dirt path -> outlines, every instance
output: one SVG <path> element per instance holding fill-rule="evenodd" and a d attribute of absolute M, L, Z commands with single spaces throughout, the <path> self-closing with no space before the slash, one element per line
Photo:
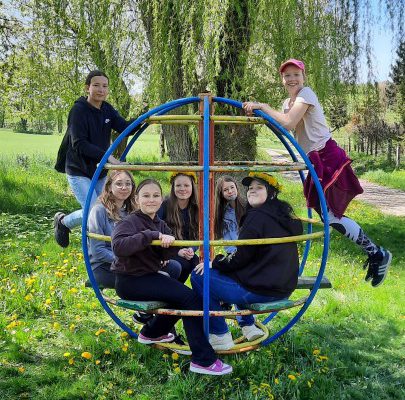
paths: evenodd
<path fill-rule="evenodd" d="M 360 182 L 365 192 L 354 199 L 362 201 L 378 208 L 382 212 L 388 215 L 401 216 L 405 216 L 405 192 L 397 189 L 393 189 L 386 187 L 361 179 Z M 291 161 L 291 159 L 287 152 L 283 150 L 279 150 L 267 149 L 267 153 L 271 156 L 274 161 Z M 283 172 L 282 174 L 288 179 L 296 181 L 300 181 L 299 175 L 295 172 Z"/>

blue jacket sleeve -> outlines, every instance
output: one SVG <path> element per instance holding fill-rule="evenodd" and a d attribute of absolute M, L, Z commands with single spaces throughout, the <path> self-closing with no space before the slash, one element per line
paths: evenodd
<path fill-rule="evenodd" d="M 103 235 L 107 235 L 107 236 L 111 234 L 111 229 L 108 225 L 109 223 L 106 210 L 102 207 L 95 206 L 91 210 L 88 223 L 89 227 L 89 232 Z M 93 239 L 89 239 L 89 245 L 91 252 L 93 261 L 99 262 L 112 263 L 114 260 L 114 255 L 111 248 L 110 243 L 103 241 Z"/>

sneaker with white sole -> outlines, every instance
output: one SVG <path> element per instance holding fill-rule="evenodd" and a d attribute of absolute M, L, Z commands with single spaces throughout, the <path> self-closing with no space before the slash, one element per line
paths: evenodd
<path fill-rule="evenodd" d="M 232 373 L 233 369 L 232 366 L 224 363 L 219 359 L 217 359 L 213 364 L 207 367 L 204 367 L 200 365 L 193 362 L 190 363 L 190 371 L 193 372 L 201 374 L 211 375 L 218 376 L 224 375 Z"/>
<path fill-rule="evenodd" d="M 230 332 L 228 332 L 222 335 L 210 334 L 209 335 L 209 342 L 215 351 L 216 350 L 228 350 L 234 347 L 235 345 L 233 341 L 232 336 Z"/>
<path fill-rule="evenodd" d="M 244 337 L 249 341 L 253 341 L 263 336 L 265 333 L 260 329 L 253 324 L 254 325 L 243 326 L 241 329 Z"/>
<path fill-rule="evenodd" d="M 163 335 L 159 337 L 155 338 L 151 338 L 144 336 L 141 332 L 138 336 L 138 342 L 142 344 L 151 344 L 164 343 L 173 342 L 175 338 L 175 335 L 171 333 L 166 334 L 168 335 Z"/>
<path fill-rule="evenodd" d="M 390 265 L 392 260 L 392 255 L 389 251 L 384 249 L 381 247 L 379 252 L 376 254 L 380 253 L 380 257 L 375 259 L 373 262 L 374 265 L 373 274 L 371 285 L 374 287 L 376 287 L 382 284 L 387 274 Z"/>

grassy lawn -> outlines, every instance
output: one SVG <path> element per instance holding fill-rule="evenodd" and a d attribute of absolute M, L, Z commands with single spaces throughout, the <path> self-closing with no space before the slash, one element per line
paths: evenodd
<path fill-rule="evenodd" d="M 63 250 L 53 242 L 52 217 L 56 210 L 74 210 L 78 205 L 67 189 L 66 178 L 52 169 L 52 164 L 60 140 L 54 143 L 53 151 L 31 143 L 39 152 L 25 153 L 35 162 L 19 165 L 11 145 L 5 153 L 3 146 L 0 161 L 0 303 L 0 393 L 2 399 L 197 399 L 236 399 L 240 400 L 291 399 L 403 399 L 405 395 L 404 346 L 404 278 L 405 256 L 403 245 L 405 238 L 405 218 L 383 216 L 375 209 L 357 202 L 352 203 L 347 213 L 357 220 L 374 240 L 391 250 L 394 256 L 391 270 L 383 285 L 375 289 L 365 282 L 361 266 L 365 258 L 353 244 L 339 234 L 333 232 L 327 274 L 333 284 L 333 289 L 319 291 L 314 301 L 299 323 L 293 329 L 272 345 L 251 353 L 224 357 L 234 368 L 234 374 L 221 378 L 202 377 L 188 372 L 190 358 L 160 351 L 137 343 L 123 334 L 103 310 L 91 289 L 85 289 L 86 272 L 82 256 L 79 232 L 72 233 L 72 246 Z M 305 214 L 301 187 L 286 182 L 283 196 L 294 205 L 301 216 Z M 134 146 L 132 158 L 145 153 L 151 161 L 157 153 L 156 138 L 144 136 L 139 146 Z M 321 242 L 314 242 L 307 266 L 307 275 L 316 273 L 322 248 Z M 273 332 L 291 318 L 298 310 L 290 310 L 279 314 L 268 328 Z M 114 310 L 127 323 L 131 325 L 131 311 Z M 137 181 L 141 180 L 141 174 L 134 174 Z M 232 327 L 235 338 L 239 329 Z"/>

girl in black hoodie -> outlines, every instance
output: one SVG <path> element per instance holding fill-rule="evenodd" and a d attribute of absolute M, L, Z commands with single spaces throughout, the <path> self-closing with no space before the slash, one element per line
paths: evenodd
<path fill-rule="evenodd" d="M 268 302 L 288 298 L 297 286 L 299 263 L 297 243 L 283 243 L 251 246 L 237 246 L 237 252 L 226 257 L 219 255 L 213 260 L 210 275 L 210 309 L 215 310 L 221 310 L 221 302 L 236 304 L 242 308 L 246 304 L 258 302 Z M 247 211 L 241 222 L 239 239 L 257 239 L 301 235 L 303 230 L 302 223 L 292 217 L 292 207 L 287 203 L 276 198 L 281 187 L 274 177 L 266 173 L 252 172 L 242 180 L 242 184 L 248 187 L 247 196 L 248 202 Z M 215 317 L 210 319 L 210 342 L 216 350 L 226 350 L 233 347 L 233 341 L 224 318 Z M 254 325 L 254 319 L 251 315 L 237 318 L 244 335 L 248 340 L 253 340 L 265 334 Z M 203 264 L 199 264 L 195 269 L 191 279 L 192 287 L 202 296 L 203 290 Z"/>

